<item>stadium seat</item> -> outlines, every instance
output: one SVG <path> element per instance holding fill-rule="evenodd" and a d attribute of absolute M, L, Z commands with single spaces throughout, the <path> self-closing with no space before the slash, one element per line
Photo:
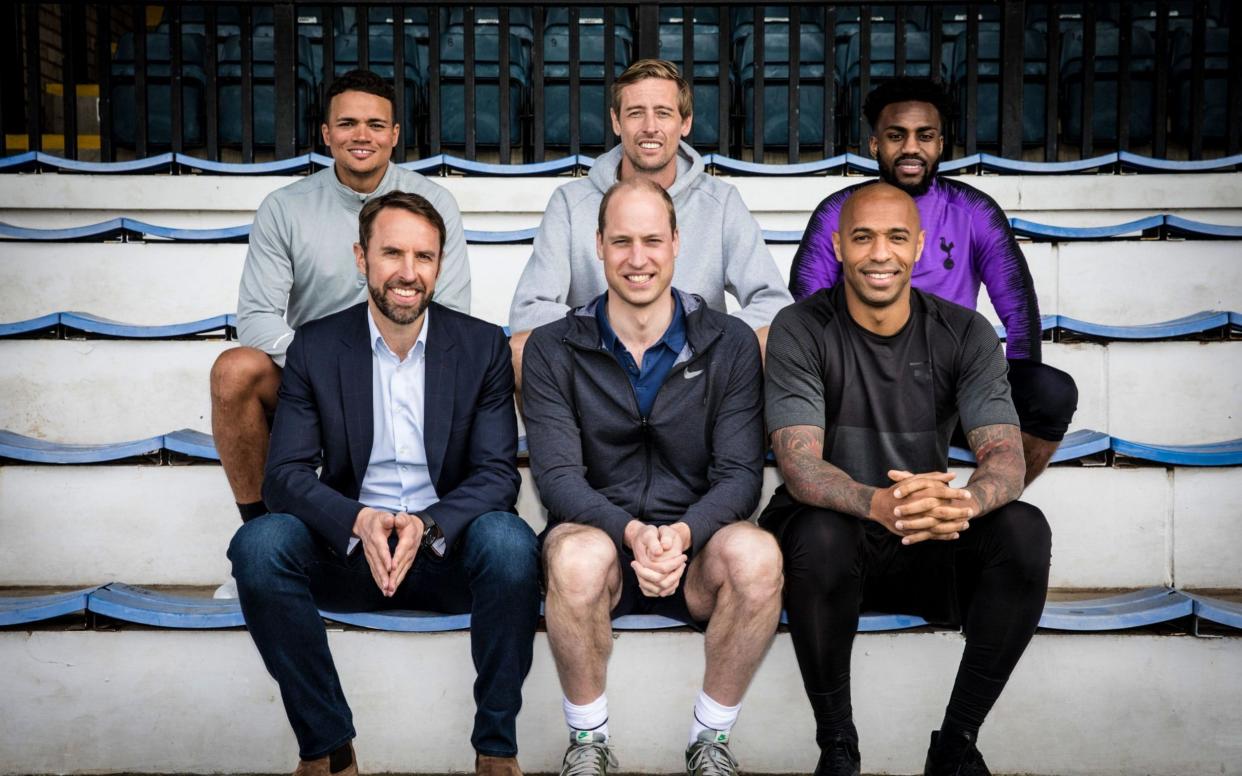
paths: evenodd
<path fill-rule="evenodd" d="M 1001 33 L 998 24 L 981 24 L 979 29 L 977 79 L 976 141 L 979 146 L 996 147 L 1001 143 L 999 130 L 1001 107 Z M 1028 146 L 1042 144 L 1045 138 L 1045 104 L 1047 67 L 1045 34 L 1029 29 L 1024 32 L 1022 143 Z M 960 142 L 966 137 L 967 57 L 966 45 L 954 46 L 950 81 L 955 103 L 959 108 L 955 126 L 956 139 Z"/>
<path fill-rule="evenodd" d="M 1200 111 L 1203 141 L 1220 143 L 1224 141 L 1227 127 L 1228 98 L 1230 73 L 1229 68 L 1229 28 L 1212 27 L 1206 29 L 1203 59 L 1204 73 L 1204 96 Z M 1173 137 L 1188 144 L 1191 134 L 1191 106 L 1192 72 L 1195 55 L 1192 49 L 1193 36 L 1189 30 L 1182 30 L 1173 36 L 1171 81 L 1170 86 L 1173 98 L 1171 111 Z"/>
<path fill-rule="evenodd" d="M 170 47 L 171 37 L 168 32 L 146 32 L 147 146 L 166 147 L 171 145 L 172 130 L 171 123 L 172 60 Z M 203 103 L 206 77 L 202 68 L 204 40 L 201 35 L 183 31 L 181 36 L 182 56 L 181 84 L 182 92 L 182 143 L 184 147 L 198 146 L 204 142 L 204 126 Z M 132 147 L 136 141 L 135 56 L 134 33 L 125 33 L 119 38 L 111 66 L 113 132 L 118 145 Z"/>
<path fill-rule="evenodd" d="M 578 24 L 579 60 L 577 71 L 579 82 L 579 146 L 601 148 L 611 130 L 608 96 L 605 92 L 605 59 L 607 48 L 602 8 L 582 8 Z M 567 147 L 570 143 L 569 79 L 570 75 L 570 29 L 568 13 L 563 9 L 551 9 L 548 14 L 543 44 L 544 64 L 544 142 L 549 147 Z M 619 76 L 630 63 L 632 34 L 624 9 L 617 9 L 614 24 L 613 58 L 614 64 L 613 78 Z"/>
<path fill-rule="evenodd" d="M 872 23 L 870 39 L 870 88 L 874 88 L 884 81 L 896 77 L 895 32 L 892 23 Z M 862 105 L 865 95 L 861 93 L 861 34 L 854 34 L 850 39 L 843 56 L 840 48 L 837 52 L 837 64 L 845 85 L 849 114 L 856 119 L 862 115 Z M 905 76 L 928 77 L 930 73 L 930 39 L 928 33 L 919 30 L 908 21 L 905 26 Z M 850 120 L 848 129 L 849 144 L 859 143 L 859 121 Z M 940 76 L 943 80 L 947 74 L 947 64 L 942 61 Z"/>
<path fill-rule="evenodd" d="M 1092 68 L 1094 73 L 1092 136 L 1095 143 L 1116 144 L 1118 137 L 1118 113 L 1119 31 L 1111 21 L 1097 22 Z M 1131 143 L 1138 146 L 1151 140 L 1153 124 L 1155 52 L 1151 36 L 1140 26 L 1132 29 L 1129 97 L 1130 101 L 1129 129 Z M 1082 136 L 1082 102 L 1084 66 L 1083 57 L 1083 33 L 1080 28 L 1064 37 L 1061 61 L 1061 103 L 1062 131 L 1068 141 L 1074 143 Z"/>
<path fill-rule="evenodd" d="M 763 141 L 766 147 L 788 147 L 789 86 L 791 75 L 789 48 L 789 27 L 787 23 L 765 22 L 764 39 Z M 825 147 L 824 126 L 824 104 L 825 51 L 822 30 L 816 25 L 803 25 L 800 30 L 798 79 L 799 83 L 798 120 L 798 140 L 801 147 Z M 754 85 L 755 81 L 754 48 L 754 35 L 745 38 L 738 69 L 742 93 L 741 110 L 744 116 L 744 144 L 749 145 L 754 142 Z M 837 89 L 839 82 L 834 73 L 833 89 Z M 831 146 L 833 139 L 829 137 L 827 144 Z"/>
<path fill-rule="evenodd" d="M 275 145 L 275 63 L 274 36 L 257 34 L 252 37 L 253 141 L 256 147 L 271 147 Z M 224 42 L 219 66 L 220 141 L 226 145 L 237 146 L 242 143 L 242 69 L 240 36 L 232 36 Z M 317 127 L 319 122 L 311 113 L 315 91 L 315 80 L 310 41 L 299 34 L 296 40 L 297 61 L 295 87 L 296 107 L 295 111 L 296 143 L 300 148 L 310 144 L 311 127 Z"/>
<path fill-rule="evenodd" d="M 476 23 L 474 30 L 474 99 L 475 140 L 481 146 L 497 146 L 500 140 L 499 93 L 500 71 L 499 31 L 497 26 Z M 444 145 L 459 146 L 465 145 L 465 41 L 460 29 L 440 35 L 440 94 L 441 140 Z M 509 38 L 509 143 L 517 146 L 521 141 L 521 118 L 528 81 L 529 63 L 521 38 L 511 32 Z"/>
<path fill-rule="evenodd" d="M 693 74 L 685 73 L 683 48 L 684 38 L 682 17 L 667 14 L 668 18 L 676 18 L 674 22 L 661 22 L 659 32 L 660 58 L 675 62 L 692 83 L 694 118 L 689 142 L 698 147 L 710 147 L 718 145 L 720 136 L 719 117 L 720 94 L 719 83 L 719 62 L 720 50 L 719 27 L 715 20 L 715 9 L 701 9 L 695 8 L 693 24 Z M 710 10 L 714 13 L 709 15 L 702 12 Z M 701 17 L 714 21 L 700 21 Z M 730 84 L 734 80 L 730 72 Z"/>
<path fill-rule="evenodd" d="M 402 141 L 406 147 L 414 146 L 418 135 L 416 129 L 421 125 L 425 100 L 425 63 L 415 30 L 407 28 L 404 38 L 404 114 L 400 121 L 402 128 Z M 368 69 L 392 84 L 395 74 L 395 64 L 392 28 L 376 24 L 368 27 Z M 334 73 L 338 76 L 359 67 L 358 37 L 356 32 L 336 34 L 334 41 Z"/>

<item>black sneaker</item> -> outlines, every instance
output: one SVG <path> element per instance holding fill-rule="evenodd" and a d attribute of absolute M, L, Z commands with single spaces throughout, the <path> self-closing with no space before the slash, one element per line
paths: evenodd
<path fill-rule="evenodd" d="M 860 776 L 860 754 L 857 739 L 845 733 L 839 733 L 827 739 L 821 743 L 821 754 L 814 772 L 814 776 Z"/>
<path fill-rule="evenodd" d="M 963 733 L 954 740 L 950 740 L 948 736 L 942 738 L 939 731 L 931 731 L 930 744 L 924 769 L 924 776 L 992 776 L 975 744 L 976 734 Z"/>

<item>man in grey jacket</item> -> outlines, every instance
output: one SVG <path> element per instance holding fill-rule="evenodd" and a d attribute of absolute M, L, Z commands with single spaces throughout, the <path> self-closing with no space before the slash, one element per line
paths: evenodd
<path fill-rule="evenodd" d="M 725 311 L 725 292 L 732 294 L 741 306 L 735 315 L 756 331 L 762 349 L 768 326 L 778 310 L 793 301 L 756 224 L 735 186 L 705 173 L 703 159 L 682 139 L 691 133 L 693 108 L 691 88 L 671 62 L 647 59 L 635 62 L 611 85 L 612 125 L 622 143 L 597 159 L 588 176 L 560 186 L 549 201 L 529 259 L 517 287 L 510 311 L 511 344 L 519 386 L 521 382 L 521 351 L 531 328 L 562 318 L 569 308 L 584 305 L 605 290 L 604 275 L 595 254 L 595 223 L 601 197 L 616 181 L 639 177 L 652 180 L 667 190 L 674 203 L 681 228 L 683 250 L 673 282 L 678 288 L 700 295 L 713 310 Z"/>
<path fill-rule="evenodd" d="M 610 618 L 630 613 L 662 614 L 706 626 L 706 667 L 686 750 L 686 771 L 693 776 L 738 772 L 727 743 L 745 691 L 773 637 L 779 615 L 782 583 L 781 558 L 775 542 L 747 519 L 760 497 L 764 449 L 761 410 L 762 379 L 757 339 L 743 321 L 710 308 L 701 297 L 671 287 L 679 244 L 674 205 L 664 187 L 640 176 L 613 185 L 600 200 L 596 248 L 608 291 L 531 334 L 525 353 L 526 386 L 523 396 L 532 472 L 550 519 L 543 541 L 548 638 L 564 693 L 563 708 L 571 737 L 561 776 L 603 775 L 617 764 L 609 747 L 605 675 L 611 644 Z"/>
<path fill-rule="evenodd" d="M 268 448 L 269 420 L 274 413 L 285 354 L 299 325 L 355 305 L 367 297 L 366 281 L 355 266 L 353 246 L 358 236 L 358 215 L 365 202 L 396 189 L 419 194 L 431 202 L 447 224 L 442 267 L 436 287 L 436 302 L 468 314 L 470 301 L 470 276 L 459 210 L 452 194 L 417 173 L 397 167 L 390 160 L 401 131 L 394 114 L 395 96 L 391 86 L 374 73 L 353 70 L 336 79 L 327 91 L 322 137 L 334 160 L 333 166 L 268 194 L 256 212 L 240 285 L 237 311 L 240 346 L 222 353 L 211 369 L 212 429 L 216 448 L 243 521 L 268 512 L 259 495 Z M 221 597 L 237 597 L 231 580 L 216 593 Z"/>

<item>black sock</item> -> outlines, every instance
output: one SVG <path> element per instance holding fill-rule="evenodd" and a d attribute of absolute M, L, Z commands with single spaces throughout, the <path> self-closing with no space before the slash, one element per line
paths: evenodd
<path fill-rule="evenodd" d="M 269 511 L 263 501 L 259 501 L 248 503 L 237 503 L 237 507 L 241 516 L 243 523 L 250 521 L 252 519 L 268 514 Z"/>
<path fill-rule="evenodd" d="M 337 773 L 343 770 L 349 766 L 354 762 L 353 753 L 351 742 L 347 742 L 339 747 L 329 755 L 329 769 L 331 773 Z"/>

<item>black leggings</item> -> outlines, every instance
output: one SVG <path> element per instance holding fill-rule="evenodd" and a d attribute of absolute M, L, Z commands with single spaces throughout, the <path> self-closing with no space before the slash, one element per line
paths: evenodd
<path fill-rule="evenodd" d="M 815 712 L 818 737 L 841 729 L 851 721 L 850 656 L 861 610 L 921 615 L 934 623 L 964 624 L 966 645 L 944 720 L 960 729 L 978 731 L 1036 630 L 1045 601 L 1050 560 L 1051 532 L 1040 510 L 1023 502 L 1014 502 L 972 522 L 970 528 L 954 542 L 927 542 L 905 547 L 899 538 L 849 515 L 803 506 L 776 528 L 785 562 L 785 601 L 792 640 L 808 696 Z"/>

